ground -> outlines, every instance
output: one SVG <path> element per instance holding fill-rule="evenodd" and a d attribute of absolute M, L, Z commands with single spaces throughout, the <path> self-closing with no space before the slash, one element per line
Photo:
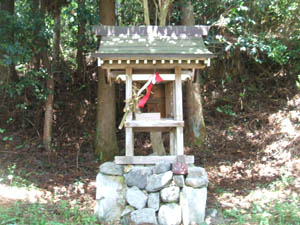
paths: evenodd
<path fill-rule="evenodd" d="M 185 152 L 196 156 L 196 164 L 205 168 L 209 175 L 208 198 L 207 207 L 217 209 L 221 216 L 217 218 L 208 218 L 207 224 L 273 224 L 260 222 L 267 217 L 276 224 L 280 219 L 280 212 L 284 212 L 286 224 L 300 224 L 299 210 L 288 215 L 291 211 L 300 207 L 299 201 L 300 183 L 300 94 L 291 94 L 288 99 L 286 96 L 259 100 L 254 97 L 233 107 L 218 107 L 218 102 L 214 102 L 212 96 L 204 93 L 204 102 L 207 131 L 207 138 L 205 148 L 201 150 L 187 146 Z M 92 140 L 92 135 L 80 136 L 76 142 L 76 136 L 66 135 L 60 138 L 69 139 L 65 143 L 76 143 L 72 145 L 64 144 L 56 146 L 51 152 L 47 152 L 40 146 L 40 137 L 31 137 L 23 132 L 14 131 L 7 134 L 2 134 L 0 154 L 0 209 L 12 207 L 19 201 L 29 204 L 39 202 L 51 211 L 58 212 L 55 204 L 64 200 L 68 206 L 77 208 L 91 214 L 95 204 L 95 179 L 100 162 L 93 153 Z M 136 143 L 139 152 L 148 151 L 151 147 L 148 138 L 146 141 L 138 137 Z M 121 149 L 124 145 L 124 133 L 120 132 L 118 136 Z M 4 140 L 4 135 L 14 138 Z M 281 208 L 277 207 L 280 202 Z M 235 110 L 236 106 L 240 110 Z M 296 216 L 292 218 L 292 214 Z"/>

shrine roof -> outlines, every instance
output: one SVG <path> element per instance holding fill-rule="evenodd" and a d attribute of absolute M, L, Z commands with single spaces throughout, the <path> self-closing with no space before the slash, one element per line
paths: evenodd
<path fill-rule="evenodd" d="M 95 27 L 94 30 L 97 35 L 101 36 L 100 46 L 95 56 L 104 59 L 205 59 L 215 57 L 205 46 L 202 37 L 202 36 L 208 34 L 209 27 L 205 26 L 195 26 L 191 27 L 181 26 L 174 26 L 160 27 L 154 26 L 132 27 L 122 27 L 103 26 L 99 27 Z"/>

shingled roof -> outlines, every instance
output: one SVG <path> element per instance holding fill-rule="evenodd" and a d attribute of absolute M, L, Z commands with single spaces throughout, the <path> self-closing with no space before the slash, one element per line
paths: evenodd
<path fill-rule="evenodd" d="M 100 47 L 95 55 L 103 59 L 158 59 L 196 59 L 203 60 L 214 57 L 214 56 L 205 46 L 203 42 L 202 36 L 208 34 L 209 26 L 194 26 L 190 27 L 186 26 L 168 26 L 164 27 L 152 26 L 130 27 L 98 26 L 93 29 L 97 35 L 101 37 Z"/>

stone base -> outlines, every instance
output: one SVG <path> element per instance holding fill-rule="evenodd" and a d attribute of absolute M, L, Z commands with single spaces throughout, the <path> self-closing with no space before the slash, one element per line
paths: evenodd
<path fill-rule="evenodd" d="M 96 185 L 96 204 L 95 213 L 100 222 L 112 224 L 135 225 L 149 224 L 150 225 L 192 225 L 204 223 L 207 194 L 208 177 L 204 169 L 200 167 L 196 167 L 192 164 L 188 165 L 188 171 L 187 175 L 177 175 L 172 172 L 172 164 L 165 162 L 161 162 L 151 166 L 118 165 L 112 162 L 106 162 L 100 166 L 100 170 L 97 176 Z"/>

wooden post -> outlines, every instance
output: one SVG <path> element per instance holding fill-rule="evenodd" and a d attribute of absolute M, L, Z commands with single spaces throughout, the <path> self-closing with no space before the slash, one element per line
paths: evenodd
<path fill-rule="evenodd" d="M 176 67 L 175 70 L 175 94 L 176 98 L 175 111 L 175 120 L 179 120 L 181 121 L 183 120 L 183 116 L 182 97 L 182 88 L 181 73 L 181 69 L 180 67 Z M 184 151 L 183 132 L 183 127 L 177 127 L 176 130 L 176 155 L 184 155 Z"/>
<path fill-rule="evenodd" d="M 166 106 L 166 117 L 169 118 L 173 118 L 174 120 L 175 110 L 175 92 L 174 94 L 175 88 L 175 82 L 168 82 L 165 87 Z M 170 141 L 169 139 L 170 147 L 170 155 L 176 155 L 176 137 L 175 133 L 176 129 L 172 129 L 170 132 Z"/>
<path fill-rule="evenodd" d="M 126 128 L 126 141 L 126 156 L 134 156 L 134 137 L 133 128 Z M 127 73 L 126 80 L 126 100 L 131 99 L 132 97 L 132 68 L 126 68 L 126 75 Z M 132 114 L 130 111 L 127 116 L 126 121 L 131 121 L 132 119 Z"/>
<path fill-rule="evenodd" d="M 170 155 L 176 155 L 176 135 L 175 133 L 176 129 L 172 129 L 170 132 Z"/>

